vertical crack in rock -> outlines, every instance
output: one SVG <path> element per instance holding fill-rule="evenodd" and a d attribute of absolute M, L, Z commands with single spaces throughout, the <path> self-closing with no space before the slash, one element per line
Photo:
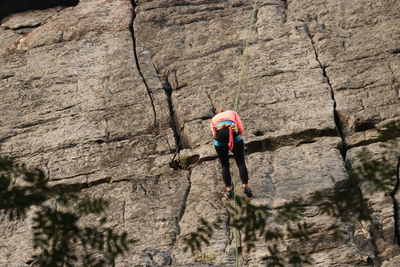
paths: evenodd
<path fill-rule="evenodd" d="M 388 64 L 388 68 L 392 77 L 393 80 L 395 80 L 394 73 L 390 65 L 391 64 Z"/>
<path fill-rule="evenodd" d="M 304 24 L 304 29 L 307 36 L 310 41 L 312 47 L 315 55 L 315 58 L 319 65 L 322 71 L 322 73 L 330 89 L 332 99 L 334 102 L 334 114 L 335 124 L 342 140 L 342 145 L 341 152 L 346 168 L 348 169 L 346 162 L 347 146 L 345 140 L 345 135 L 343 131 L 343 125 L 340 120 L 338 113 L 336 109 L 336 102 L 335 98 L 334 91 L 329 78 L 326 72 L 326 67 L 322 63 L 319 58 L 318 52 L 315 45 L 314 41 L 310 32 L 307 24 Z M 399 217 L 399 204 L 395 197 L 400 185 L 400 179 L 399 175 L 400 167 L 400 157 L 397 162 L 396 175 L 396 182 L 393 191 L 389 194 L 392 199 L 393 205 L 393 213 L 395 237 L 396 240 L 394 242 L 400 247 L 400 240 Z M 375 241 L 371 234 L 371 242 L 374 247 L 374 252 L 376 259 L 372 259 L 375 261 L 378 257 Z M 394 79 L 395 79 L 393 72 L 389 64 L 388 63 L 388 67 Z M 359 186 L 357 186 L 359 190 L 361 190 Z"/>
<path fill-rule="evenodd" d="M 205 90 L 207 96 L 211 104 L 213 113 L 215 116 L 217 113 L 217 111 L 210 95 L 208 91 L 209 90 Z"/>
<path fill-rule="evenodd" d="M 365 231 L 370 233 L 370 240 L 372 248 L 372 253 L 373 257 L 371 257 L 371 253 L 367 251 L 363 251 L 360 247 L 356 245 L 359 251 L 357 253 L 360 257 L 365 258 L 367 263 L 370 264 L 367 266 L 379 267 L 381 263 L 380 264 L 379 254 L 379 250 L 375 241 L 376 237 L 376 233 L 373 231 L 368 231 L 360 222 L 359 226 Z M 355 233 L 356 235 L 356 225 L 350 224 L 344 224 L 344 227 L 349 234 L 349 235 L 345 242 L 346 246 L 349 242 L 350 243 L 349 247 L 352 244 L 357 244 L 356 238 Z M 367 240 L 369 237 L 364 234 L 362 235 L 364 235 Z M 320 242 L 324 241 L 321 238 Z"/>
<path fill-rule="evenodd" d="M 226 244 L 224 248 L 224 252 L 226 253 L 227 251 L 227 247 L 232 243 L 232 239 L 230 233 L 230 218 L 231 218 L 229 213 L 227 209 L 225 209 L 227 214 L 226 227 L 226 232 L 227 240 Z"/>
<path fill-rule="evenodd" d="M 122 223 L 125 223 L 125 215 L 126 205 L 126 201 L 124 200 L 122 204 L 121 211 L 121 217 Z"/>
<path fill-rule="evenodd" d="M 273 192 L 276 192 L 276 188 L 273 182 L 273 181 L 269 175 L 268 177 L 269 181 L 270 181 L 272 186 Z"/>
<path fill-rule="evenodd" d="M 47 177 L 51 177 L 50 170 L 48 164 L 49 166 L 49 160 L 47 160 L 44 165 L 45 166 L 46 174 Z"/>
<path fill-rule="evenodd" d="M 186 191 L 183 198 L 183 202 L 180 208 L 176 222 L 176 227 L 177 231 L 172 244 L 173 244 L 172 247 L 174 247 L 177 240 L 181 232 L 180 227 L 180 223 L 185 213 L 187 205 L 188 197 L 190 193 L 191 187 L 191 175 L 192 173 L 190 169 L 189 170 L 188 176 L 187 178 L 188 182 L 188 186 L 186 189 Z"/>
<path fill-rule="evenodd" d="M 315 58 L 318 63 L 320 68 L 322 72 L 322 74 L 330 90 L 331 99 L 333 100 L 333 105 L 334 119 L 335 123 L 338 133 L 342 140 L 341 154 L 346 167 L 347 169 L 346 159 L 347 147 L 345 139 L 345 135 L 343 129 L 344 128 L 336 108 L 337 106 L 335 95 L 333 88 L 328 75 L 327 74 L 325 65 L 323 64 L 319 58 L 319 55 L 314 41 L 310 32 L 307 24 L 304 24 L 304 30 L 310 42 L 312 48 L 314 52 Z"/>
<path fill-rule="evenodd" d="M 397 90 L 397 94 L 399 99 L 400 99 L 400 88 L 398 88 L 396 89 L 396 86 L 393 85 L 396 84 L 398 82 L 391 67 L 389 63 L 388 64 L 388 68 L 390 72 L 391 78 L 392 76 L 391 83 L 391 88 L 392 90 Z"/>
<path fill-rule="evenodd" d="M 143 191 L 145 195 L 145 196 L 149 196 L 148 195 L 146 188 L 143 186 L 143 184 L 140 183 L 139 185 L 140 187 Z"/>
<path fill-rule="evenodd" d="M 375 233 L 372 231 L 370 231 L 371 237 L 371 246 L 372 244 L 374 258 L 368 257 L 371 260 L 374 267 L 377 266 L 377 267 L 381 265 L 381 263 L 379 257 L 379 250 L 377 244 L 375 240 Z"/>
<path fill-rule="evenodd" d="M 145 86 L 150 99 L 153 111 L 154 117 L 154 128 L 157 128 L 157 116 L 151 89 L 148 85 L 146 80 L 141 70 L 140 64 L 137 52 L 137 46 L 135 33 L 134 28 L 134 24 L 136 17 L 136 7 L 137 5 L 135 0 L 131 0 L 132 10 L 132 16 L 131 21 L 129 26 L 129 30 L 130 30 L 133 42 L 133 52 L 135 60 L 135 62 L 138 72 L 142 79 L 143 83 Z"/>
<path fill-rule="evenodd" d="M 105 122 L 105 137 L 108 142 L 110 139 L 110 137 L 109 124 L 108 119 L 106 114 L 104 118 Z"/>
<path fill-rule="evenodd" d="M 340 150 L 344 165 L 346 168 L 346 170 L 350 170 L 346 160 L 347 149 L 348 149 L 345 139 L 345 135 L 342 122 L 341 121 L 338 113 L 336 109 L 337 105 L 333 88 L 328 75 L 327 74 L 325 65 L 321 61 L 312 35 L 310 32 L 307 24 L 304 24 L 304 30 L 314 52 L 315 58 L 318 63 L 321 70 L 324 78 L 330 89 L 330 94 L 333 101 L 334 117 L 335 124 L 339 135 L 342 141 L 342 146 Z M 371 243 L 374 248 L 374 254 L 375 258 L 371 261 L 375 262 L 379 259 L 377 255 L 377 250 L 374 238 L 373 237 L 373 233 L 371 233 Z M 395 231 L 398 232 L 397 221 L 397 205 L 393 196 L 394 208 L 395 212 L 394 217 L 396 228 L 395 226 Z M 356 189 L 362 191 L 358 184 Z M 397 237 L 397 232 L 395 237 L 399 240 Z"/>
<path fill-rule="evenodd" d="M 289 4 L 288 5 L 288 0 L 282 0 L 283 2 L 282 20 L 283 23 L 286 23 L 287 19 L 288 6 Z"/>
<path fill-rule="evenodd" d="M 110 87 L 109 86 L 105 86 L 105 93 L 106 93 L 105 97 L 105 101 L 104 105 L 106 113 L 104 116 L 105 126 L 105 138 L 107 141 L 111 141 L 110 140 L 109 121 L 108 114 L 110 103 L 113 96 L 113 93 Z M 104 82 L 108 85 L 110 81 L 110 77 L 106 76 L 108 77 L 105 77 L 105 81 Z"/>
<path fill-rule="evenodd" d="M 179 123 L 176 121 L 175 116 L 175 111 L 174 106 L 172 100 L 172 94 L 173 88 L 166 77 L 165 77 L 159 73 L 157 68 L 153 62 L 153 66 L 156 71 L 158 79 L 159 79 L 163 87 L 164 92 L 167 97 L 168 107 L 169 109 L 170 125 L 174 133 L 174 137 L 176 145 L 176 154 L 180 151 L 181 141 L 181 137 L 180 133 L 182 132 L 182 129 L 179 129 Z"/>
<path fill-rule="evenodd" d="M 397 80 L 391 67 L 389 63 L 387 65 L 390 72 L 390 74 L 392 78 L 392 84 L 397 82 Z"/>
<path fill-rule="evenodd" d="M 253 29 L 254 27 L 254 31 L 257 35 L 259 34 L 258 29 L 258 27 L 256 25 L 258 21 L 258 17 L 259 7 L 258 9 L 256 5 L 256 10 L 253 12 L 255 12 L 254 15 L 254 20 L 252 22 L 253 27 L 252 25 Z"/>
<path fill-rule="evenodd" d="M 397 160 L 396 173 L 396 182 L 393 191 L 389 193 L 389 194 L 392 199 L 393 203 L 394 222 L 395 228 L 394 226 L 395 236 L 395 242 L 400 248 L 400 238 L 399 219 L 399 204 L 396 199 L 396 194 L 399 188 L 400 184 L 400 158 L 399 156 Z"/>
<path fill-rule="evenodd" d="M 226 229 L 226 236 L 227 240 L 226 244 L 224 248 L 224 251 L 226 255 L 229 255 L 229 253 L 227 250 L 229 245 L 232 250 L 232 243 L 234 239 L 232 238 L 233 234 L 233 231 L 231 236 L 231 228 L 230 226 L 231 216 L 227 209 L 225 207 L 226 214 L 227 212 Z M 227 259 L 227 264 L 234 264 L 234 262 L 231 262 L 229 261 L 233 259 Z M 233 257 L 234 259 L 234 255 L 233 253 Z"/>
<path fill-rule="evenodd" d="M 226 207 L 225 210 L 227 215 L 226 226 L 226 236 L 227 240 L 226 244 L 224 248 L 224 251 L 226 255 L 230 255 L 228 249 L 228 245 L 232 251 L 232 258 L 226 258 L 227 264 L 235 264 L 235 253 L 236 247 L 234 235 L 235 235 L 234 231 L 235 230 L 231 228 L 231 216 Z M 238 241 L 238 245 L 239 255 L 237 256 L 241 257 L 241 258 L 243 262 L 243 255 L 240 255 L 242 250 L 242 240 L 240 231 L 237 231 L 238 235 L 237 239 Z"/>

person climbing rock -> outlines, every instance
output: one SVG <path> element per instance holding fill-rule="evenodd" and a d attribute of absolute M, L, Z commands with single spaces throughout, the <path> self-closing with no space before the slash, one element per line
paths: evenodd
<path fill-rule="evenodd" d="M 214 145 L 221 164 L 222 172 L 222 177 L 226 187 L 226 194 L 228 198 L 233 198 L 233 186 L 229 166 L 229 150 L 232 151 L 235 160 L 238 167 L 245 195 L 249 197 L 253 196 L 252 192 L 248 185 L 248 171 L 245 163 L 244 148 L 244 143 L 241 136 L 244 130 L 243 125 L 238 114 L 234 111 L 229 110 L 225 111 L 222 109 L 211 119 L 210 124 L 214 138 Z"/>

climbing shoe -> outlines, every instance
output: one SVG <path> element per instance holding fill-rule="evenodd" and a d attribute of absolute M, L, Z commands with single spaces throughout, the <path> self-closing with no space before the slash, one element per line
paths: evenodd
<path fill-rule="evenodd" d="M 226 196 L 229 198 L 233 198 L 234 194 L 234 188 L 232 185 L 231 190 L 227 191 L 229 190 L 226 191 Z"/>
<path fill-rule="evenodd" d="M 246 196 L 251 198 L 252 196 L 253 198 L 253 194 L 251 190 L 247 185 L 245 188 L 244 186 L 244 193 Z"/>

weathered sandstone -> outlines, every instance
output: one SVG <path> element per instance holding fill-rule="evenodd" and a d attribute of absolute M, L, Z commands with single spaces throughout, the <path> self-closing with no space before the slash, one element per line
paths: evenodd
<path fill-rule="evenodd" d="M 242 0 L 111 0 L 82 0 L 75 6 L 26 11 L 5 17 L 0 24 L 0 144 L 2 154 L 10 155 L 27 164 L 43 168 L 53 183 L 83 184 L 82 196 L 104 196 L 113 202 L 107 214 L 111 225 L 138 240 L 129 254 L 118 259 L 117 266 L 235 266 L 233 237 L 229 228 L 219 164 L 212 146 L 209 119 L 221 108 L 232 108 L 242 65 L 247 55 L 238 111 L 244 124 L 250 184 L 255 194 L 253 204 L 268 204 L 277 209 L 285 202 L 299 196 L 307 197 L 317 190 L 331 190 L 347 179 L 347 170 L 357 162 L 356 153 L 364 146 L 378 155 L 377 130 L 400 118 L 400 6 L 397 0 L 334 1 L 320 0 L 258 0 L 253 32 L 248 32 L 253 3 Z M 309 202 L 305 219 L 316 224 L 319 232 L 303 245 L 289 239 L 287 245 L 311 256 L 314 266 L 398 266 L 399 260 L 395 203 L 399 201 L 398 193 L 392 198 L 385 194 L 368 195 L 376 219 L 383 227 L 377 232 L 368 231 L 368 226 L 357 223 L 343 226 L 347 233 L 347 240 L 336 242 L 328 240 L 324 234 L 333 219 L 319 214 L 316 206 Z M 30 216 L 24 221 L 0 222 L 0 266 L 27 266 L 31 259 L 30 236 Z M 201 216 L 214 223 L 220 217 L 220 228 L 202 254 L 192 255 L 183 251 L 183 238 L 199 225 Z M 255 250 L 241 257 L 246 266 L 263 266 L 261 259 L 267 251 L 266 243 L 259 241 Z M 189 163 L 189 170 L 174 170 L 178 148 Z M 244 52 L 246 40 L 250 43 Z"/>

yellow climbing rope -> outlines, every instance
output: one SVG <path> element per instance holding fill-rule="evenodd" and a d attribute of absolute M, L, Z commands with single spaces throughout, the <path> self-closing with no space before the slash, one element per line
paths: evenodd
<path fill-rule="evenodd" d="M 247 66 L 249 58 L 247 54 L 248 47 L 250 43 L 250 40 L 252 35 L 256 17 L 257 11 L 257 0 L 253 0 L 253 7 L 250 21 L 249 25 L 249 29 L 246 38 L 245 45 L 244 45 L 242 58 L 240 64 L 240 73 L 236 89 L 233 107 L 233 110 L 237 111 L 239 107 L 239 102 L 240 94 L 243 84 L 245 73 Z M 235 259 L 236 267 L 240 267 L 239 252 L 239 233 L 237 229 L 234 233 L 235 245 Z M 234 186 L 233 190 L 234 200 L 234 206 L 235 210 L 237 209 L 236 198 L 237 171 L 237 168 L 234 168 L 233 175 L 233 182 Z"/>

